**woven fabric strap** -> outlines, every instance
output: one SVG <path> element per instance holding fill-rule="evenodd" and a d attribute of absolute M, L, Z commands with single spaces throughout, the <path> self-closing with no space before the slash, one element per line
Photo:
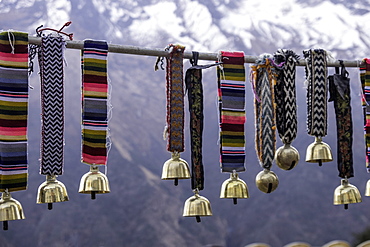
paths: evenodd
<path fill-rule="evenodd" d="M 362 86 L 362 102 L 364 121 L 364 133 L 366 149 L 366 167 L 369 173 L 370 171 L 370 59 L 366 58 L 362 60 L 360 67 L 360 78 Z"/>
<path fill-rule="evenodd" d="M 0 33 L 0 132 L 0 191 L 15 191 L 27 189 L 28 175 L 27 140 L 28 101 L 28 33 L 8 31 Z"/>
<path fill-rule="evenodd" d="M 186 47 L 179 45 L 169 45 L 170 51 L 170 56 L 166 58 L 167 65 L 166 68 L 166 84 L 167 104 L 167 117 L 168 137 L 167 150 L 171 152 L 184 152 L 184 91 L 183 68 L 183 54 Z"/>
<path fill-rule="evenodd" d="M 353 133 L 352 116 L 351 111 L 350 80 L 348 77 L 348 73 L 343 65 L 342 67 L 341 74 L 339 74 L 339 70 L 340 69 L 336 68 L 336 74 L 329 76 L 329 87 L 330 97 L 329 102 L 332 101 L 334 102 L 334 106 L 336 118 L 337 132 L 337 159 L 338 165 L 339 177 L 345 178 L 349 178 L 354 176 L 353 164 L 353 153 L 352 151 Z"/>
<path fill-rule="evenodd" d="M 321 49 L 312 49 L 303 51 L 303 53 L 307 63 L 307 66 L 305 70 L 306 74 L 307 84 L 307 131 L 309 135 L 317 137 L 323 137 L 327 135 L 327 94 L 328 90 L 327 81 L 327 72 L 326 51 Z"/>
<path fill-rule="evenodd" d="M 192 177 L 192 189 L 196 189 L 203 190 L 204 186 L 204 173 L 202 155 L 202 144 L 203 122 L 204 117 L 203 114 L 203 99 L 202 76 L 202 70 L 189 68 L 186 72 L 185 79 L 189 103 L 190 123 L 191 160 L 192 174 L 191 179 Z"/>
<path fill-rule="evenodd" d="M 276 115 L 276 124 L 278 132 L 280 138 L 284 144 L 291 144 L 296 137 L 297 133 L 297 116 L 296 93 L 295 79 L 296 71 L 296 65 L 298 57 L 293 51 L 289 50 L 279 50 L 275 55 L 275 61 L 279 63 L 284 63 L 281 70 L 277 70 L 278 74 L 275 87 Z M 282 59 L 276 59 L 280 57 Z"/>
<path fill-rule="evenodd" d="M 105 41 L 85 40 L 82 55 L 82 162 L 91 165 L 106 165 L 107 159 L 107 143 L 108 121 L 108 92 L 107 69 L 107 62 L 108 46 Z"/>
<path fill-rule="evenodd" d="M 256 134 L 255 138 L 257 155 L 261 166 L 266 169 L 270 169 L 273 163 L 276 146 L 276 130 L 275 121 L 274 94 L 275 74 L 273 65 L 271 63 L 273 57 L 269 54 L 263 54 L 259 60 L 257 60 L 255 65 L 251 66 L 252 72 L 252 81 L 255 93 L 255 116 Z"/>
<path fill-rule="evenodd" d="M 245 79 L 244 56 L 244 52 L 230 52 L 220 51 L 220 61 L 224 63 L 217 67 L 218 87 L 219 114 L 220 134 L 220 162 L 222 172 L 245 171 L 245 129 L 244 125 L 246 120 L 245 103 Z"/>
<path fill-rule="evenodd" d="M 41 84 L 41 99 L 42 121 L 41 146 L 41 157 L 40 174 L 45 175 L 63 175 L 64 149 L 64 88 L 63 53 L 64 39 L 61 37 L 54 37 L 49 35 L 42 38 L 41 47 L 40 46 L 38 57 L 39 61 Z"/>

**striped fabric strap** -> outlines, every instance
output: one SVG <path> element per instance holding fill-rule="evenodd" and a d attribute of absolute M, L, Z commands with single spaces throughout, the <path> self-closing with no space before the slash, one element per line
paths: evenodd
<path fill-rule="evenodd" d="M 345 68 L 342 61 L 340 60 L 342 67 L 340 75 L 339 73 L 339 69 L 340 68 L 336 67 L 336 74 L 329 76 L 329 87 L 330 97 L 329 102 L 332 101 L 334 102 L 334 106 L 336 119 L 337 133 L 337 161 L 338 165 L 339 177 L 344 178 L 349 178 L 354 176 L 353 161 L 352 142 L 353 144 L 353 131 L 352 118 L 351 101 L 350 80 L 348 77 L 349 74 Z"/>
<path fill-rule="evenodd" d="M 220 134 L 220 162 L 222 172 L 245 171 L 245 129 L 244 125 L 246 120 L 245 107 L 245 79 L 244 56 L 244 52 L 232 52 L 220 51 L 220 61 L 224 63 L 217 67 L 218 89 L 219 114 Z"/>
<path fill-rule="evenodd" d="M 255 113 L 256 135 L 255 139 L 256 141 L 256 150 L 261 166 L 266 169 L 270 169 L 273 163 L 276 146 L 276 140 L 275 136 L 276 132 L 275 120 L 274 91 L 275 77 L 274 68 L 272 64 L 272 55 L 268 54 L 264 54 L 257 60 L 255 65 L 251 66 L 252 72 L 252 81 L 255 92 Z"/>
<path fill-rule="evenodd" d="M 170 152 L 184 152 L 184 91 L 183 68 L 183 54 L 186 47 L 179 45 L 169 45 L 170 51 L 170 56 L 166 58 L 167 63 L 166 70 L 166 76 L 167 110 L 167 117 L 168 137 L 168 141 L 167 150 Z"/>
<path fill-rule="evenodd" d="M 85 40 L 82 55 L 82 162 L 91 165 L 106 165 L 107 159 L 107 145 L 108 123 L 108 91 L 107 68 L 107 62 L 108 46 L 105 41 Z"/>
<path fill-rule="evenodd" d="M 303 51 L 305 58 L 307 62 L 306 73 L 306 78 L 308 83 L 307 90 L 307 131 L 309 135 L 317 137 L 323 137 L 327 135 L 327 94 L 328 90 L 327 79 L 326 51 L 321 49 L 311 49 Z"/>
<path fill-rule="evenodd" d="M 0 33 L 0 133 L 0 191 L 17 191 L 27 189 L 28 175 L 27 140 L 28 101 L 28 33 L 8 31 Z"/>
<path fill-rule="evenodd" d="M 362 86 L 362 102 L 364 121 L 364 133 L 366 149 L 366 167 L 369 173 L 370 171 L 370 59 L 366 58 L 362 60 L 360 67 L 360 78 Z"/>
<path fill-rule="evenodd" d="M 64 39 L 61 37 L 54 37 L 49 35 L 42 37 L 41 47 L 38 54 L 41 80 L 41 97 L 42 119 L 41 152 L 41 157 L 40 174 L 45 175 L 63 175 L 64 149 L 64 88 L 63 53 Z"/>

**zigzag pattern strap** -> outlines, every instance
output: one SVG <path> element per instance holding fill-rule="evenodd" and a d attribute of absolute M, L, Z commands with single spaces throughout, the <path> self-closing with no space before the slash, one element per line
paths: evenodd
<path fill-rule="evenodd" d="M 308 134 L 317 137 L 323 137 L 327 135 L 327 93 L 328 89 L 327 82 L 327 74 L 326 55 L 326 51 L 321 49 L 311 49 L 303 52 L 305 58 L 307 62 L 306 74 L 306 78 L 308 83 L 307 90 L 307 130 Z"/>
<path fill-rule="evenodd" d="M 184 93 L 183 70 L 183 54 L 186 47 L 179 45 L 170 45 L 170 56 L 166 59 L 167 63 L 166 70 L 166 79 L 167 87 L 166 85 L 167 101 L 167 117 L 168 135 L 168 139 L 167 150 L 170 152 L 184 152 Z"/>
<path fill-rule="evenodd" d="M 360 78 L 362 86 L 362 102 L 364 121 L 364 132 L 366 151 L 366 167 L 369 173 L 370 171 L 370 59 L 366 58 L 362 60 L 359 71 L 360 71 Z"/>
<path fill-rule="evenodd" d="M 272 60 L 272 56 L 269 54 L 265 54 L 258 60 L 257 60 L 255 65 L 251 66 L 253 75 L 252 80 L 256 95 L 255 96 L 255 113 L 256 135 L 256 150 L 261 166 L 266 169 L 270 169 L 272 165 L 274 158 L 276 146 L 276 141 L 275 137 L 276 129 L 275 123 L 274 88 L 276 74 L 275 74 L 273 65 L 271 64 Z"/>
<path fill-rule="evenodd" d="M 284 63 L 281 70 L 278 71 L 278 75 L 275 88 L 276 114 L 276 124 L 279 136 L 284 144 L 289 144 L 296 138 L 297 132 L 297 116 L 296 93 L 295 79 L 296 71 L 296 64 L 299 57 L 291 50 L 279 50 L 275 55 L 275 62 L 280 62 Z"/>
<path fill-rule="evenodd" d="M 218 90 L 220 126 L 220 160 L 222 172 L 245 171 L 245 132 L 244 125 L 246 120 L 245 107 L 245 79 L 244 56 L 244 52 L 229 52 L 221 51 L 221 61 L 223 64 L 217 67 L 218 85 Z"/>
<path fill-rule="evenodd" d="M 186 72 L 185 81 L 187 90 L 189 105 L 190 120 L 191 154 L 191 160 L 192 174 L 191 179 L 192 183 L 192 189 L 196 189 L 203 190 L 204 186 L 204 173 L 202 157 L 202 144 L 203 122 L 204 117 L 203 114 L 203 98 L 202 75 L 202 70 L 189 68 Z"/>
<path fill-rule="evenodd" d="M 89 40 L 85 40 L 82 55 L 82 162 L 91 165 L 106 165 L 107 161 L 107 146 L 108 124 L 108 91 L 107 68 L 107 62 L 108 46 L 105 41 Z"/>
<path fill-rule="evenodd" d="M 45 175 L 63 175 L 64 151 L 64 82 L 63 59 L 63 46 L 65 45 L 63 37 L 54 37 L 50 35 L 42 38 L 41 45 L 38 56 L 39 60 L 41 83 L 41 98 L 42 120 L 41 151 L 41 155 L 40 174 Z"/>
<path fill-rule="evenodd" d="M 28 181 L 27 133 L 28 107 L 28 33 L 9 31 L 0 33 L 0 131 L 0 191 L 13 191 L 26 190 Z"/>
<path fill-rule="evenodd" d="M 329 76 L 329 85 L 330 97 L 329 101 L 333 101 L 335 110 L 337 130 L 337 159 L 338 165 L 339 177 L 346 178 L 354 177 L 352 145 L 353 141 L 353 127 L 352 123 L 351 102 L 350 79 L 348 78 L 348 74 L 343 64 L 341 74 L 339 74 L 339 70 L 340 69 L 336 68 L 337 71 L 336 74 Z"/>

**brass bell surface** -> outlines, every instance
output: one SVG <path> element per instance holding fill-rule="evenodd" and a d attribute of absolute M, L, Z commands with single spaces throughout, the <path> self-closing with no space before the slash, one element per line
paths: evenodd
<path fill-rule="evenodd" d="M 306 156 L 306 162 L 315 163 L 319 163 L 319 166 L 321 166 L 323 162 L 329 162 L 333 160 L 332 153 L 329 145 L 324 142 L 322 142 L 322 139 L 318 137 L 315 137 L 315 142 L 311 144 L 307 147 Z"/>
<path fill-rule="evenodd" d="M 366 184 L 365 195 L 366 196 L 370 196 L 370 180 L 368 180 Z"/>
<path fill-rule="evenodd" d="M 208 199 L 202 196 L 200 196 L 198 190 L 194 190 L 194 195 L 189 198 L 185 201 L 183 213 L 184 218 L 185 217 L 196 217 L 196 219 L 198 223 L 201 221 L 200 217 L 203 216 L 212 216 L 212 212 L 210 203 Z"/>
<path fill-rule="evenodd" d="M 238 173 L 234 172 L 230 174 L 230 178 L 224 181 L 221 187 L 220 196 L 220 198 L 233 199 L 235 205 L 236 203 L 237 205 L 237 199 L 242 199 L 249 198 L 249 193 L 247 185 L 243 180 L 239 178 Z"/>
<path fill-rule="evenodd" d="M 90 194 L 91 194 L 91 199 L 95 199 L 95 195 L 98 194 L 109 193 L 110 191 L 109 183 L 108 179 L 106 175 L 100 172 L 98 166 L 92 165 L 90 167 L 90 171 L 82 176 L 79 187 L 79 193 Z"/>
<path fill-rule="evenodd" d="M 52 203 L 54 203 L 68 201 L 69 199 L 65 185 L 61 182 L 56 179 L 56 175 L 46 175 L 46 181 L 41 184 L 38 189 L 37 199 L 37 203 L 39 204 L 44 203 L 48 203 L 48 209 L 51 210 L 52 208 Z"/>
<path fill-rule="evenodd" d="M 167 160 L 164 164 L 163 166 L 161 179 L 164 180 L 174 180 L 175 187 L 176 186 L 178 185 L 178 179 L 188 179 L 192 176 L 190 176 L 190 171 L 188 163 L 184 160 L 180 158 L 180 154 L 177 152 L 173 152 L 172 155 L 171 159 Z"/>
<path fill-rule="evenodd" d="M 342 179 L 341 181 L 341 185 L 336 188 L 334 192 L 334 202 L 333 200 L 334 205 L 338 205 L 343 204 L 346 210 L 347 208 L 348 210 L 348 204 L 354 203 L 358 203 L 362 202 L 361 195 L 358 189 L 354 186 L 349 183 L 347 179 Z"/>
<path fill-rule="evenodd" d="M 275 156 L 276 163 L 278 167 L 284 170 L 290 170 L 292 169 L 298 164 L 300 157 L 298 150 L 292 146 L 288 144 L 285 144 L 285 145 L 277 149 Z"/>
<path fill-rule="evenodd" d="M 13 198 L 12 197 L 9 192 L 4 192 L 2 193 L 2 197 L 0 200 L 0 221 L 3 221 L 3 230 L 8 230 L 8 221 L 13 220 L 18 220 L 25 219 L 25 218 L 22 207 L 19 201 L 18 201 Z"/>
<path fill-rule="evenodd" d="M 264 169 L 264 170 L 258 173 L 256 177 L 256 185 L 259 190 L 265 193 L 270 193 L 274 191 L 278 187 L 279 181 L 277 176 L 274 172 L 267 169 Z"/>

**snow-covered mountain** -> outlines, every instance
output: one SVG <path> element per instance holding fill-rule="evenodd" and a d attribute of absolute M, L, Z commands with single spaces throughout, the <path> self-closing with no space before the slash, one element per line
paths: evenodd
<path fill-rule="evenodd" d="M 228 176 L 219 172 L 217 138 L 216 77 L 213 68 L 204 72 L 205 110 L 204 151 L 205 177 L 205 190 L 201 193 L 211 201 L 214 216 L 205 219 L 198 225 L 195 220 L 182 217 L 183 202 L 192 194 L 189 181 L 181 181 L 178 187 L 172 186 L 171 182 L 159 180 L 163 162 L 169 158 L 162 136 L 165 119 L 165 75 L 163 71 L 154 72 L 153 67 L 156 58 L 112 53 L 108 55 L 109 73 L 112 89 L 113 116 L 110 125 L 113 147 L 109 154 L 108 172 L 112 193 L 98 196 L 96 202 L 77 192 L 79 179 L 89 169 L 80 163 L 80 55 L 78 50 L 66 50 L 66 121 L 65 174 L 59 179 L 66 184 L 71 201 L 57 204 L 51 212 L 42 205 L 35 205 L 37 187 L 44 179 L 38 172 L 40 120 L 39 83 L 37 72 L 29 79 L 35 89 L 30 92 L 29 150 L 30 170 L 29 189 L 13 194 L 23 205 L 27 219 L 10 223 L 10 231 L 0 234 L 0 246 L 162 246 L 242 246 L 255 242 L 263 242 L 277 247 L 295 241 L 304 241 L 318 246 L 335 239 L 353 240 L 352 233 L 361 231 L 370 224 L 370 216 L 367 209 L 370 199 L 364 197 L 362 203 L 350 206 L 349 211 L 332 205 L 333 190 L 340 184 L 335 161 L 320 168 L 304 162 L 305 149 L 314 139 L 307 136 L 305 126 L 305 101 L 303 83 L 304 79 L 303 68 L 297 68 L 299 134 L 293 145 L 301 152 L 301 160 L 296 168 L 288 172 L 273 168 L 280 178 L 279 188 L 271 194 L 263 194 L 254 187 L 254 177 L 260 170 L 254 150 L 253 95 L 250 89 L 247 93 L 247 171 L 239 176 L 248 183 L 251 199 L 241 200 L 235 207 L 230 201 L 218 198 L 221 184 Z M 273 53 L 279 48 L 289 48 L 301 55 L 303 49 L 320 47 L 330 51 L 336 59 L 358 60 L 370 55 L 370 1 L 320 0 L 209 0 L 205 1 L 173 0 L 164 1 L 154 0 L 0 0 L 0 29 L 26 31 L 33 35 L 39 25 L 59 29 L 67 20 L 73 23 L 63 31 L 74 33 L 75 41 L 88 38 L 106 40 L 110 43 L 160 48 L 170 43 L 184 44 L 187 51 L 215 52 L 222 50 L 241 50 L 250 55 L 258 55 L 265 52 Z M 362 115 L 359 96 L 358 69 L 350 69 L 352 85 L 354 129 L 355 177 L 351 180 L 363 193 L 368 176 L 365 170 L 364 159 Z M 325 139 L 336 153 L 334 111 L 329 110 L 330 131 Z M 189 161 L 189 140 L 186 140 L 186 152 L 181 156 Z M 22 231 L 22 238 L 17 234 Z"/>

